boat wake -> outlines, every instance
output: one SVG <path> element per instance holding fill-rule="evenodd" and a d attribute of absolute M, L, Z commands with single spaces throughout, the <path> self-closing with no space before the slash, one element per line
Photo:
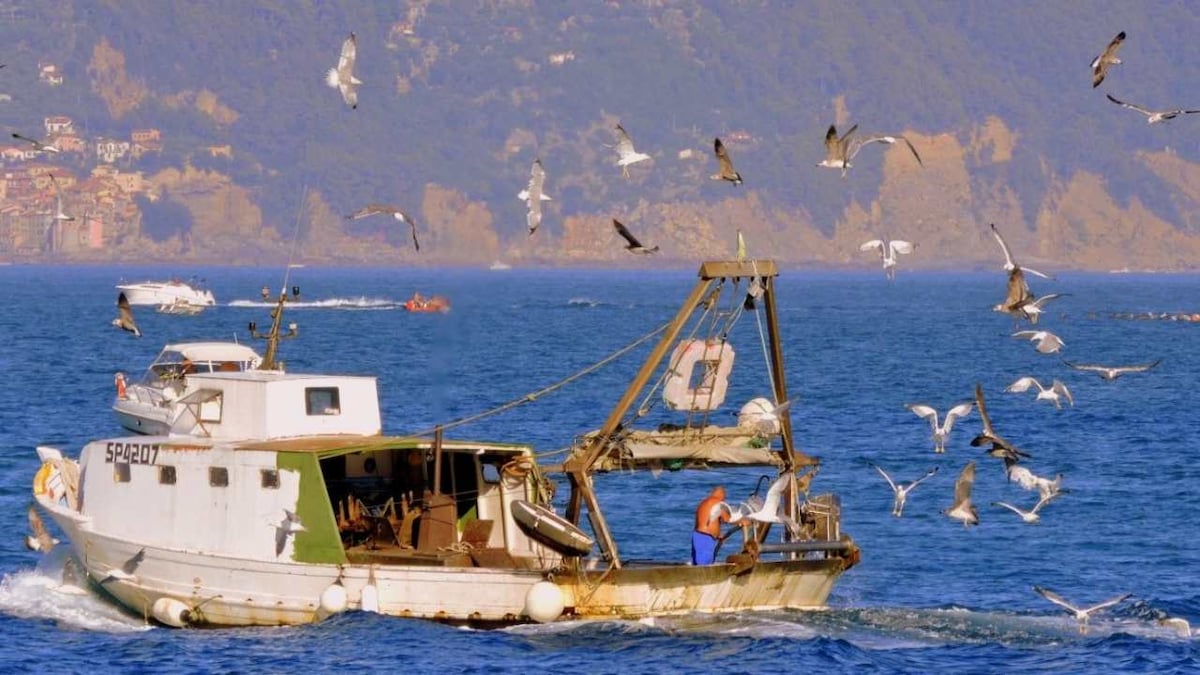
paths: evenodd
<path fill-rule="evenodd" d="M 287 309 L 329 309 L 359 311 L 392 310 L 403 308 L 403 303 L 390 299 L 361 296 L 359 297 L 338 297 L 320 300 L 308 301 L 290 300 L 286 303 Z M 229 302 L 229 307 L 252 308 L 275 308 L 276 301 L 267 302 L 259 300 L 248 300 L 240 299 Z"/>
<path fill-rule="evenodd" d="M 113 633 L 129 633 L 150 630 L 151 626 L 140 619 L 129 615 L 114 604 L 75 582 L 63 580 L 64 563 L 68 558 L 62 546 L 63 554 L 53 552 L 42 560 L 36 568 L 15 571 L 0 578 L 0 612 L 23 619 L 48 620 L 61 626 L 89 631 Z"/>

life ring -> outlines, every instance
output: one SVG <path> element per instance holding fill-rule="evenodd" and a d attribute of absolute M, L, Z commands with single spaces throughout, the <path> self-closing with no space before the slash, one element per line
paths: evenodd
<path fill-rule="evenodd" d="M 126 380 L 124 374 L 120 372 L 117 372 L 114 379 L 118 399 L 126 399 Z"/>
<path fill-rule="evenodd" d="M 669 362 L 670 366 L 663 388 L 663 400 L 671 410 L 683 410 L 691 412 L 715 410 L 723 404 L 727 392 L 728 380 L 735 358 L 735 351 L 728 341 L 691 339 L 681 341 L 673 351 Z M 691 386 L 693 375 L 698 363 L 703 363 L 704 369 L 701 380 L 695 388 Z"/>
<path fill-rule="evenodd" d="M 33 489 L 35 496 L 45 495 L 50 501 L 66 505 L 66 499 L 67 487 L 61 472 L 54 462 L 44 462 L 34 477 Z"/>

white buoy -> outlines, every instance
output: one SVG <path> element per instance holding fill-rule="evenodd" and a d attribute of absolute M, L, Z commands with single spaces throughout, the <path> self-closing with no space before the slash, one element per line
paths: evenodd
<path fill-rule="evenodd" d="M 157 621 L 168 626 L 179 628 L 184 628 L 191 622 L 192 616 L 191 610 L 186 604 L 179 600 L 167 597 L 161 597 L 154 602 L 151 609 L 151 614 Z"/>
<path fill-rule="evenodd" d="M 565 606 L 565 600 L 562 592 L 554 583 L 544 580 L 533 584 L 527 592 L 525 599 L 524 610 L 525 615 L 539 623 L 547 623 L 555 620 L 561 616 Z"/>
<path fill-rule="evenodd" d="M 368 582 L 361 591 L 360 600 L 360 607 L 361 611 L 379 613 L 379 601 L 378 592 L 373 565 L 369 570 L 369 575 Z"/>
<path fill-rule="evenodd" d="M 347 592 L 339 579 L 325 589 L 320 596 L 320 609 L 327 615 L 340 613 L 346 610 L 347 606 Z"/>

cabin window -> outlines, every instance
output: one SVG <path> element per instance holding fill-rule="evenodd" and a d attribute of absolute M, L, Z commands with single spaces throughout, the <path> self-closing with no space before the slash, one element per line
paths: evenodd
<path fill-rule="evenodd" d="M 340 404 L 339 389 L 335 387 L 311 387 L 305 389 L 307 414 L 311 416 L 322 415 L 340 415 Z"/>
<path fill-rule="evenodd" d="M 226 467 L 209 467 L 209 481 L 211 486 L 216 487 L 227 487 L 229 483 L 228 470 Z"/>
<path fill-rule="evenodd" d="M 159 480 L 160 484 L 168 485 L 172 485 L 176 484 L 176 469 L 174 466 L 166 465 L 159 465 Z"/>
<path fill-rule="evenodd" d="M 121 483 L 128 483 L 131 479 L 131 475 L 130 464 L 126 463 L 116 463 L 114 466 L 114 482 Z"/>
<path fill-rule="evenodd" d="M 496 484 L 500 483 L 501 473 L 500 467 L 496 464 L 492 463 L 482 463 L 481 468 L 484 482 L 490 484 Z"/>
<path fill-rule="evenodd" d="M 261 472 L 261 487 L 267 489 L 278 489 L 280 484 L 278 470 L 274 469 L 263 469 Z"/>

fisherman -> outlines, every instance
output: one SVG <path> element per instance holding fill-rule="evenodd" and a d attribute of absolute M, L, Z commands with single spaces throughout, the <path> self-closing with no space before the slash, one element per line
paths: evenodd
<path fill-rule="evenodd" d="M 261 296 L 263 301 L 268 301 L 270 297 L 270 290 L 268 286 L 264 285 L 261 290 Z"/>
<path fill-rule="evenodd" d="M 731 521 L 729 509 L 723 506 L 726 495 L 724 486 L 715 486 L 705 499 L 701 501 L 696 511 L 695 528 L 692 534 L 692 556 L 691 561 L 693 565 L 706 565 L 714 563 L 717 546 L 721 538 L 721 523 L 736 524 L 741 521 Z"/>

